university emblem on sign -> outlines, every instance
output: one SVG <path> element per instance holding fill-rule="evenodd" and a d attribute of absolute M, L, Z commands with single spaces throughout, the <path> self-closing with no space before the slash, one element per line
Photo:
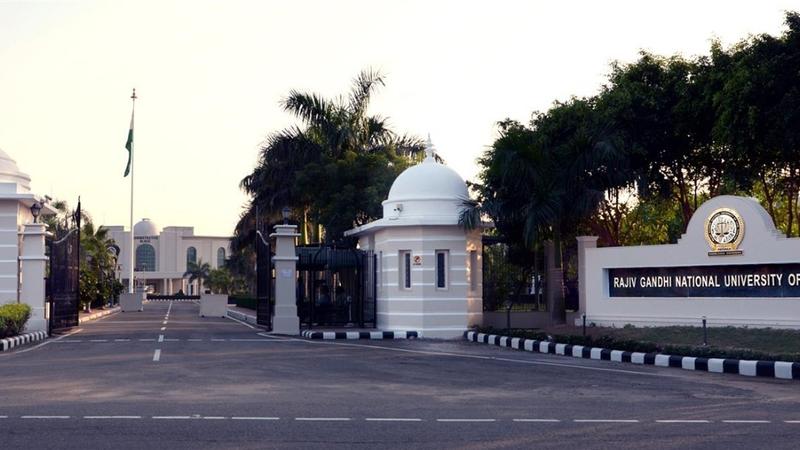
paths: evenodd
<path fill-rule="evenodd" d="M 727 208 L 721 208 L 714 211 L 707 219 L 705 225 L 705 237 L 711 248 L 708 256 L 727 255 L 738 255 L 743 253 L 738 248 L 742 241 L 744 236 L 744 223 L 742 218 L 735 210 Z"/>

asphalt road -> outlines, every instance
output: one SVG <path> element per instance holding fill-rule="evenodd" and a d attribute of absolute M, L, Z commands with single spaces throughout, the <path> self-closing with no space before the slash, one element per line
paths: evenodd
<path fill-rule="evenodd" d="M 800 383 L 793 381 L 750 378 L 537 354 L 459 341 L 312 341 L 267 335 L 247 325 L 223 318 L 199 318 L 196 303 L 146 303 L 144 312 L 116 314 L 81 327 L 75 333 L 0 356 L 0 448 L 116 449 L 281 448 L 430 448 L 434 449 L 523 448 L 771 448 L 798 448 L 800 437 Z"/>

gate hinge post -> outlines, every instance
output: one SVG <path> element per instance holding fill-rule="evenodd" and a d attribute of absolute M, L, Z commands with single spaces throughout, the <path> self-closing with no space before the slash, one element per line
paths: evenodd
<path fill-rule="evenodd" d="M 21 283 L 19 294 L 20 303 L 28 304 L 31 308 L 31 316 L 25 328 L 26 332 L 48 331 L 45 309 L 45 282 L 47 258 L 46 254 L 45 239 L 47 235 L 46 225 L 42 223 L 26 223 L 21 234 L 21 246 L 19 258 L 20 263 L 18 276 Z"/>

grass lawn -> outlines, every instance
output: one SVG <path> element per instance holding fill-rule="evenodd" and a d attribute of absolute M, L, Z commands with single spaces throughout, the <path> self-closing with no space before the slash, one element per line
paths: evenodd
<path fill-rule="evenodd" d="M 800 354 L 800 330 L 764 329 L 729 327 L 708 327 L 708 346 L 720 349 L 726 349 L 747 350 L 772 354 Z M 703 327 L 673 326 L 668 327 L 634 327 L 620 328 L 598 327 L 587 327 L 587 335 L 597 338 L 608 336 L 618 340 L 631 340 L 651 342 L 663 346 L 671 345 L 678 346 L 700 346 L 703 342 Z M 543 331 L 553 335 L 582 335 L 581 327 L 562 325 L 545 328 Z"/>

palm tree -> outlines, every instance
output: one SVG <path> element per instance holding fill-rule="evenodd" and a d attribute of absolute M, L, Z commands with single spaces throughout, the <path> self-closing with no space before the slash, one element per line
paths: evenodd
<path fill-rule="evenodd" d="M 203 282 L 209 279 L 211 268 L 209 264 L 203 262 L 200 258 L 197 262 L 187 261 L 187 268 L 182 277 L 189 277 L 189 284 L 197 280 L 198 284 L 198 292 L 202 291 Z"/>
<path fill-rule="evenodd" d="M 113 239 L 108 237 L 108 229 L 101 227 L 95 228 L 91 220 L 87 220 L 82 227 L 80 243 L 81 269 L 81 300 L 86 308 L 90 308 L 92 302 L 99 300 L 107 300 L 114 294 L 115 276 L 115 261 L 110 249 L 115 245 Z"/>
<path fill-rule="evenodd" d="M 380 213 L 380 204 L 394 179 L 424 148 L 422 140 L 413 136 L 399 135 L 392 131 L 386 118 L 366 113 L 372 96 L 385 82 L 384 77 L 376 71 L 364 70 L 356 77 L 348 96 L 328 99 L 316 94 L 292 90 L 281 103 L 284 110 L 298 119 L 300 124 L 270 135 L 262 145 L 259 161 L 255 169 L 241 181 L 240 186 L 252 198 L 235 230 L 236 247 L 242 249 L 252 247 L 256 222 L 277 223 L 281 220 L 281 210 L 288 205 L 292 210 L 292 215 L 300 225 L 301 242 L 320 242 L 323 235 L 327 241 L 339 239 L 343 231 L 357 224 L 377 218 Z M 342 184 L 348 185 L 354 190 L 369 192 L 370 196 L 361 196 L 361 203 L 345 202 L 346 209 L 329 207 L 328 198 L 337 193 Z M 342 176 L 358 173 L 359 186 L 352 185 L 354 177 Z"/>

